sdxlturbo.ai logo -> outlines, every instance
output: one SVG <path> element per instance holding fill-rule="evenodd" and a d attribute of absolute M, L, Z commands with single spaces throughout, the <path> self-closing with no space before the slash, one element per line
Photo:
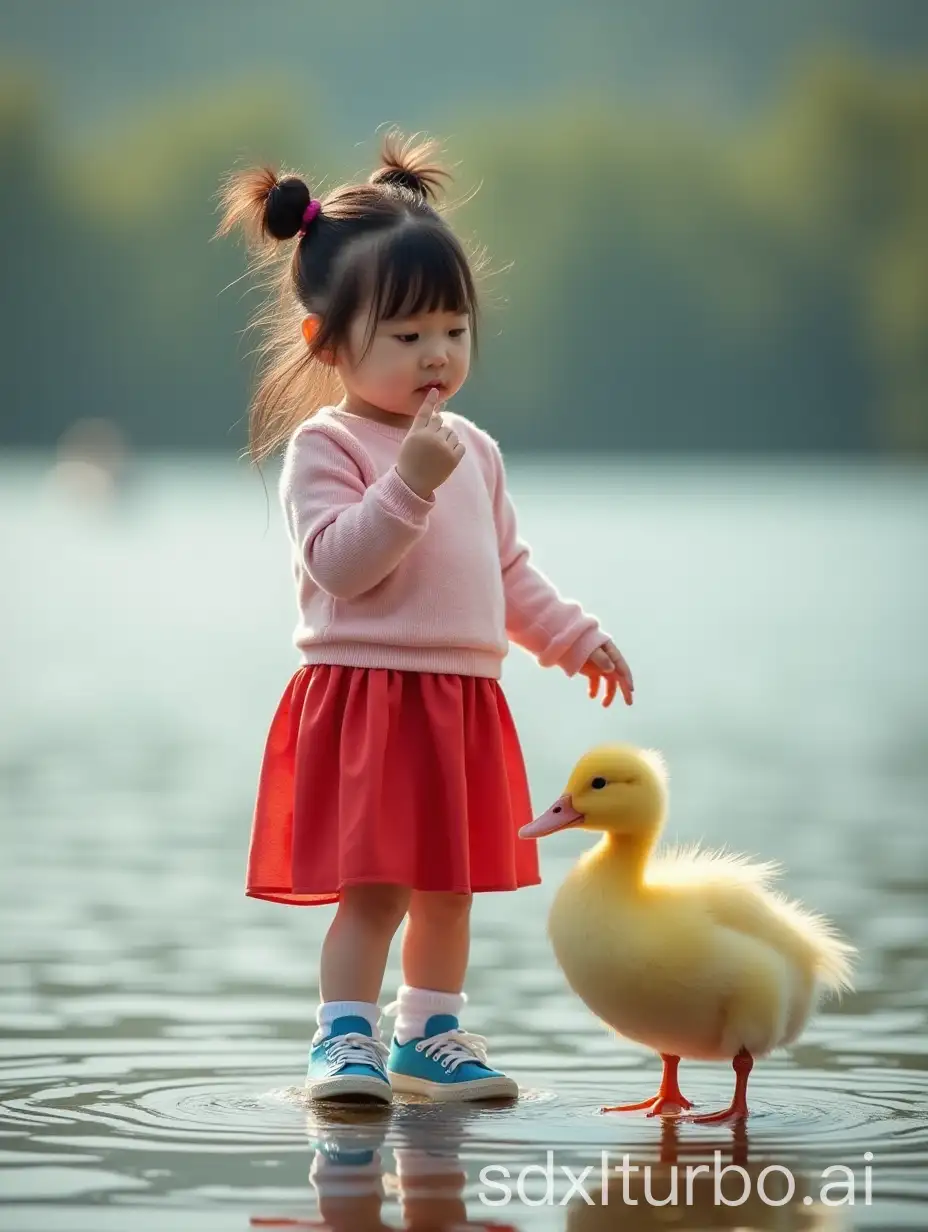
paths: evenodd
<path fill-rule="evenodd" d="M 591 1164 L 578 1173 L 566 1165 L 555 1165 L 555 1151 L 546 1151 L 546 1164 L 528 1164 L 514 1173 L 504 1165 L 490 1164 L 481 1169 L 479 1199 L 485 1206 L 500 1207 L 518 1199 L 525 1206 L 564 1205 L 571 1201 L 582 1201 L 589 1205 L 613 1204 L 666 1206 L 693 1205 L 707 1202 L 707 1186 L 711 1181 L 713 1205 L 738 1208 L 754 1198 L 767 1206 L 780 1207 L 796 1200 L 797 1185 L 793 1173 L 783 1165 L 771 1164 L 753 1172 L 736 1163 L 723 1164 L 721 1150 L 714 1151 L 713 1164 L 632 1165 L 629 1155 L 622 1155 L 620 1164 L 613 1164 L 607 1151 L 601 1152 L 598 1170 Z M 809 1207 L 817 1201 L 825 1207 L 853 1206 L 858 1200 L 868 1207 L 872 1201 L 872 1152 L 864 1152 L 864 1165 L 858 1172 L 843 1163 L 826 1167 L 817 1177 L 805 1175 L 807 1189 L 818 1179 L 817 1195 L 807 1191 L 800 1201 Z M 621 1194 L 610 1178 L 621 1177 Z"/>

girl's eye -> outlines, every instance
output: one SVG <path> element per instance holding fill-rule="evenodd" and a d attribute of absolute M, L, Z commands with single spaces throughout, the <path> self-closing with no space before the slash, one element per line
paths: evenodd
<path fill-rule="evenodd" d="M 453 338 L 458 338 L 464 336 L 467 331 L 466 327 L 457 327 L 449 331 L 449 336 Z"/>
<path fill-rule="evenodd" d="M 408 344 L 417 341 L 419 336 L 418 333 L 411 333 L 407 334 L 394 335 L 400 341 Z"/>

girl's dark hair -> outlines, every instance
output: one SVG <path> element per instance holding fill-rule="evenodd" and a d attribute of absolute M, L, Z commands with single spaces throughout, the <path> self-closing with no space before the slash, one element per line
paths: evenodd
<path fill-rule="evenodd" d="M 395 131 L 384 139 L 380 166 L 365 183 L 339 186 L 321 197 L 321 209 L 300 235 L 311 193 L 303 179 L 294 174 L 279 175 L 268 166 L 230 173 L 221 186 L 222 217 L 217 234 L 224 235 L 241 224 L 253 251 L 255 269 L 275 268 L 270 295 L 250 324 L 264 333 L 259 350 L 259 377 L 249 410 L 249 451 L 255 462 L 264 459 L 286 442 L 296 425 L 334 396 L 337 378 L 332 367 L 319 358 L 321 352 L 336 356 L 347 345 L 350 327 L 358 312 L 369 305 L 367 348 L 380 321 L 439 309 L 468 315 L 475 346 L 478 304 L 473 273 L 464 248 L 434 205 L 450 173 L 433 161 L 437 143 L 404 138 Z M 320 314 L 320 328 L 310 344 L 303 339 L 300 321 L 308 313 Z M 279 243 L 301 235 L 290 258 L 278 264 Z"/>

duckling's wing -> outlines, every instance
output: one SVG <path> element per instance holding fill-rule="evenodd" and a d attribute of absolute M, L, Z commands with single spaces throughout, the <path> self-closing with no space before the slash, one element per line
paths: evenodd
<path fill-rule="evenodd" d="M 733 853 L 677 848 L 657 857 L 649 867 L 647 878 L 649 883 L 675 889 L 691 898 L 720 925 L 758 940 L 815 974 L 824 987 L 837 991 L 850 985 L 850 959 L 855 950 L 840 940 L 830 922 L 769 887 L 781 870 L 776 863 L 758 863 Z"/>

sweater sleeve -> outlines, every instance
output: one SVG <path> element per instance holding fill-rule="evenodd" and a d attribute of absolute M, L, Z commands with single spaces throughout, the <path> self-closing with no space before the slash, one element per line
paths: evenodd
<path fill-rule="evenodd" d="M 505 596 L 507 633 L 511 640 L 533 654 L 542 666 L 559 666 L 570 676 L 577 673 L 595 649 L 609 640 L 596 618 L 586 613 L 576 602 L 563 598 L 550 580 L 532 563 L 529 545 L 519 537 L 515 509 L 507 489 L 503 460 L 497 444 L 487 437 L 490 446 L 494 480 L 492 494 Z"/>
<path fill-rule="evenodd" d="M 292 539 L 312 580 L 325 592 L 338 599 L 353 599 L 367 592 L 388 576 L 427 529 L 427 517 L 435 499 L 423 500 L 407 486 L 394 467 L 368 485 L 355 458 L 326 431 L 306 428 L 292 438 L 284 462 L 280 484 L 281 498 Z"/>

